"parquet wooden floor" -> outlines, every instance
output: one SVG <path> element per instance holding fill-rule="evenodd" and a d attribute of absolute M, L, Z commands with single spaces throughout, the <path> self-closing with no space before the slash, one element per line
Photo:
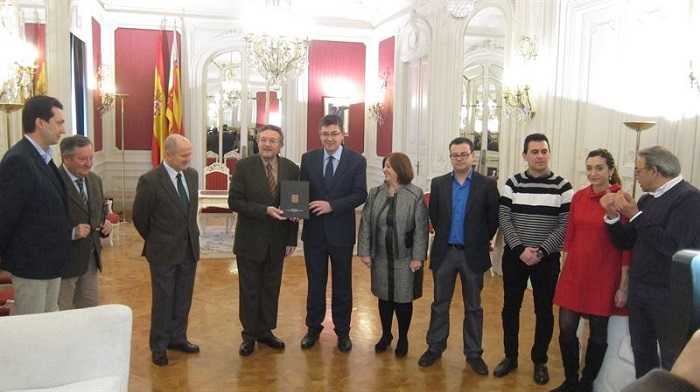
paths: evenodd
<path fill-rule="evenodd" d="M 353 267 L 354 305 L 351 334 L 353 349 L 348 355 L 338 352 L 330 315 L 330 305 L 320 343 L 308 351 L 302 351 L 299 344 L 304 333 L 305 303 L 307 285 L 303 257 L 292 257 L 286 260 L 281 291 L 278 327 L 274 333 L 287 343 L 287 349 L 281 353 L 259 345 L 252 356 L 243 359 L 238 353 L 241 327 L 238 317 L 238 283 L 233 259 L 205 260 L 199 262 L 189 326 L 189 339 L 201 346 L 201 353 L 192 355 L 169 351 L 170 365 L 161 369 L 151 364 L 148 346 L 150 307 L 150 283 L 147 263 L 140 255 L 143 243 L 133 227 L 127 224 L 121 227 L 120 239 L 113 248 L 107 247 L 103 253 L 104 271 L 100 278 L 102 303 L 121 303 L 132 307 L 134 317 L 131 364 L 130 391 L 443 391 L 545 391 L 560 385 L 563 375 L 557 341 L 558 331 L 556 327 L 550 350 L 549 370 L 552 379 L 547 386 L 536 385 L 532 380 L 532 364 L 529 358 L 534 331 L 534 316 L 531 292 L 526 293 L 521 315 L 519 370 L 501 379 L 479 376 L 471 371 L 462 354 L 462 331 L 463 306 L 458 283 L 451 309 L 451 332 L 447 350 L 436 364 L 426 369 L 420 368 L 416 362 L 426 348 L 425 335 L 428 326 L 432 296 L 432 275 L 427 271 L 424 283 L 424 297 L 414 302 L 414 314 L 409 337 L 409 353 L 405 359 L 396 359 L 392 351 L 376 355 L 373 348 L 380 335 L 376 298 L 370 293 L 369 272 L 357 259 Z M 501 278 L 487 273 L 482 295 L 484 311 L 484 358 L 491 371 L 503 356 L 501 323 L 502 291 Z"/>

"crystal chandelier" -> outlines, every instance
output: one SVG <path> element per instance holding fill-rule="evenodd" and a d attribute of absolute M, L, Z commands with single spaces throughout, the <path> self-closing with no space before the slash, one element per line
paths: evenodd
<path fill-rule="evenodd" d="M 241 97 L 241 85 L 240 81 L 236 80 L 236 71 L 238 64 L 231 63 L 221 67 L 221 71 L 223 78 L 220 91 L 221 103 L 228 107 L 233 107 L 235 103 L 240 101 Z"/>
<path fill-rule="evenodd" d="M 266 82 L 265 107 L 265 120 L 267 121 L 270 102 L 270 91 L 280 91 L 285 82 L 290 78 L 297 77 L 306 66 L 309 42 L 304 32 L 312 22 L 304 20 L 306 14 L 295 12 L 291 5 L 291 0 L 284 1 L 283 5 L 280 0 L 266 0 L 264 8 L 252 9 L 247 10 L 250 14 L 244 16 L 244 26 L 247 57 L 250 64 L 256 69 Z"/>
<path fill-rule="evenodd" d="M 306 65 L 308 46 L 308 40 L 304 39 L 270 35 L 264 34 L 249 34 L 245 36 L 250 60 L 252 64 L 266 81 L 269 88 L 273 90 L 279 90 L 288 78 L 298 76 Z"/>

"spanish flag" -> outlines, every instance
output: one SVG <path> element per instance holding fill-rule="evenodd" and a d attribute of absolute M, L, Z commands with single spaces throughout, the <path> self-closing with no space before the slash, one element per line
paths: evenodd
<path fill-rule="evenodd" d="M 166 115 L 168 121 L 168 133 L 171 134 L 175 133 L 180 134 L 184 133 L 182 122 L 181 89 L 181 77 L 179 57 L 179 46 L 176 31 L 173 31 L 173 38 L 170 55 L 167 108 Z"/>
<path fill-rule="evenodd" d="M 162 29 L 157 41 L 154 86 L 153 117 L 152 160 L 153 168 L 159 165 L 164 156 L 164 142 L 167 133 L 166 116 L 166 100 L 164 84 L 165 79 L 163 46 L 165 31 Z"/>

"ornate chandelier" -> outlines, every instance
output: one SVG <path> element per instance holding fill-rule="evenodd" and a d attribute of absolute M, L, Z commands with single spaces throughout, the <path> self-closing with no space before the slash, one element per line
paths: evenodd
<path fill-rule="evenodd" d="M 26 99 L 33 95 L 32 88 L 32 76 L 34 71 L 37 52 L 35 48 L 24 40 L 21 34 L 22 29 L 18 8 L 6 0 L 0 9 L 0 40 L 3 44 L 3 49 L 0 53 L 0 102 L 2 110 L 9 111 L 19 109 Z"/>
<path fill-rule="evenodd" d="M 306 66 L 309 43 L 305 31 L 311 23 L 304 21 L 306 13 L 296 13 L 291 4 L 291 0 L 286 0 L 283 5 L 280 0 L 266 0 L 263 8 L 248 10 L 249 14 L 244 19 L 246 26 L 244 26 L 247 57 L 248 61 L 260 74 L 266 80 L 265 109 L 265 122 L 268 116 L 270 101 L 270 90 L 280 91 L 285 82 L 290 78 L 297 77 Z M 260 26 L 265 26 L 261 31 Z"/>
<path fill-rule="evenodd" d="M 305 39 L 263 34 L 249 34 L 245 36 L 250 60 L 252 64 L 266 81 L 269 88 L 273 90 L 279 90 L 288 78 L 298 76 L 306 65 L 308 47 L 309 41 Z"/>

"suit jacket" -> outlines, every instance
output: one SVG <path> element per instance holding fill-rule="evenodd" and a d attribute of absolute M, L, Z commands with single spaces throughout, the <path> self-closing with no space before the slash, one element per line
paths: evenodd
<path fill-rule="evenodd" d="M 181 263 L 191 251 L 195 262 L 199 259 L 199 230 L 197 224 L 198 198 L 198 174 L 196 170 L 188 168 L 183 171 L 187 183 L 190 202 L 186 207 L 178 195 L 163 163 L 139 178 L 133 209 L 133 222 L 140 235 L 144 238 L 145 242 L 142 254 L 150 263 L 164 265 Z"/>
<path fill-rule="evenodd" d="M 366 174 L 366 161 L 364 157 L 344 146 L 342 154 L 334 175 L 330 181 L 326 182 L 323 177 L 323 149 L 314 150 L 303 154 L 301 163 L 300 178 L 310 183 L 310 201 L 319 200 L 324 200 L 329 202 L 333 210 L 331 213 L 318 216 L 311 213 L 309 219 L 304 222 L 302 234 L 302 240 L 306 243 L 313 245 L 326 244 L 332 246 L 353 246 L 356 239 L 355 208 L 364 203 L 367 197 Z"/>
<path fill-rule="evenodd" d="M 53 162 L 49 165 L 45 163 L 30 141 L 23 138 L 6 153 L 0 165 L 0 258 L 2 262 L 2 268 L 21 278 L 32 279 L 52 279 L 60 277 L 63 269 L 70 258 L 71 236 L 72 228 L 68 214 L 65 188 L 57 169 Z"/>
<path fill-rule="evenodd" d="M 474 171 L 470 191 L 464 222 L 464 248 L 465 256 L 468 265 L 473 272 L 484 272 L 491 267 L 490 250 L 490 242 L 498 227 L 499 195 L 495 181 Z M 438 269 L 447 252 L 452 220 L 452 185 L 453 177 L 452 172 L 436 178 L 431 181 L 431 194 L 429 206 L 429 214 L 435 233 L 431 249 L 431 259 L 430 268 L 434 270 Z"/>
<path fill-rule="evenodd" d="M 59 170 L 67 192 L 70 218 L 73 228 L 79 224 L 90 224 L 92 231 L 88 237 L 72 241 L 70 262 L 66 265 L 62 274 L 63 278 L 79 277 L 87 271 L 90 258 L 90 252 L 94 251 L 98 269 L 102 270 L 100 255 L 102 249 L 100 240 L 101 236 L 100 232 L 95 230 L 101 226 L 105 220 L 103 187 L 101 178 L 90 171 L 85 180 L 88 198 L 88 204 L 83 203 L 82 199 L 75 185 L 63 166 Z"/>
<path fill-rule="evenodd" d="M 266 170 L 259 155 L 253 155 L 239 161 L 234 175 L 231 181 L 228 201 L 230 209 L 238 213 L 234 247 L 234 253 L 238 256 L 258 261 L 264 261 L 269 246 L 272 254 L 283 254 L 285 246 L 297 246 L 298 222 L 280 221 L 267 216 L 266 210 L 268 206 L 279 206 L 280 193 L 280 182 L 286 180 L 299 180 L 299 167 L 289 159 L 278 157 L 277 190 L 274 195 L 270 192 L 267 180 Z"/>

